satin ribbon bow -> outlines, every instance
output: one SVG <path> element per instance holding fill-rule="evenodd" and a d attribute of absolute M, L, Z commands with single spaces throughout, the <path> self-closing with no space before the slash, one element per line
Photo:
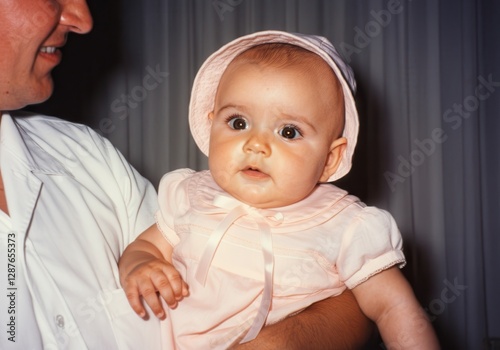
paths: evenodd
<path fill-rule="evenodd" d="M 239 218 L 246 215 L 250 216 L 257 223 L 260 233 L 261 243 L 264 260 L 264 266 L 265 280 L 263 294 L 257 316 L 254 320 L 249 330 L 241 342 L 243 343 L 254 339 L 262 328 L 267 318 L 271 306 L 271 302 L 273 291 L 273 281 L 274 263 L 272 238 L 270 227 L 278 225 L 283 221 L 283 214 L 275 211 L 255 208 L 244 204 L 231 197 L 219 195 L 214 198 L 213 204 L 218 207 L 229 211 L 225 218 L 219 223 L 207 241 L 206 245 L 198 266 L 195 277 L 202 285 L 205 285 L 207 274 L 218 247 L 224 235 L 232 224 Z"/>

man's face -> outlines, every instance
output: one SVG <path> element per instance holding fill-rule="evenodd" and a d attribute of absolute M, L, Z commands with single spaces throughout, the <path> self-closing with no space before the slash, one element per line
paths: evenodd
<path fill-rule="evenodd" d="M 214 111 L 209 117 L 212 122 L 209 151 L 209 166 L 214 179 L 220 187 L 239 200 L 249 205 L 260 208 L 282 207 L 297 202 L 306 197 L 313 191 L 319 181 L 326 181 L 336 168 L 329 165 L 337 163 L 345 146 L 345 138 L 335 139 L 335 131 L 340 118 L 335 116 L 337 110 L 342 110 L 342 95 L 338 87 L 321 71 L 298 66 L 283 68 L 264 67 L 258 64 L 248 63 L 232 63 L 225 72 L 220 82 L 215 101 Z"/>
<path fill-rule="evenodd" d="M 60 49 L 66 42 L 68 32 L 86 33 L 92 29 L 92 19 L 85 0 L 0 0 L 0 110 L 15 110 L 30 104 L 40 103 L 49 98 L 53 90 L 53 82 L 51 76 L 51 71 L 60 61 L 62 56 Z"/>

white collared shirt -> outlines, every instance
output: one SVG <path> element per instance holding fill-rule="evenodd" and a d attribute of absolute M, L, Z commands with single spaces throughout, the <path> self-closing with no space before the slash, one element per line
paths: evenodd
<path fill-rule="evenodd" d="M 3 113 L 0 128 L 0 166 L 6 191 L 9 214 L 0 213 L 0 349 L 159 349 L 165 332 L 160 330 L 160 324 L 154 316 L 148 321 L 141 320 L 129 306 L 119 282 L 117 262 L 126 245 L 154 222 L 153 215 L 157 207 L 156 194 L 150 183 L 138 174 L 109 142 L 85 126 L 50 117 L 20 114 L 15 118 Z"/>

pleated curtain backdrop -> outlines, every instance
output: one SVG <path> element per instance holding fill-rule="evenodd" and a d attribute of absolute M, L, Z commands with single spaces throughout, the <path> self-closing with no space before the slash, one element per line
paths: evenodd
<path fill-rule="evenodd" d="M 100 52 L 77 51 L 85 73 L 79 76 L 79 83 L 85 87 L 81 94 L 65 95 L 64 89 L 57 90 L 54 98 L 39 109 L 86 122 L 112 141 L 138 169 L 156 185 L 165 172 L 181 167 L 205 169 L 208 161 L 197 149 L 190 135 L 187 117 L 190 88 L 197 70 L 208 55 L 230 40 L 253 31 L 273 29 L 322 35 L 330 39 L 354 70 L 358 84 L 357 101 L 360 113 L 361 131 L 352 172 L 338 184 L 368 203 L 388 210 L 393 214 L 404 237 L 408 264 L 404 271 L 432 320 L 444 349 L 492 349 L 499 346 L 500 330 L 500 184 L 500 119 L 500 2 L 492 0 L 373 0 L 369 1 L 327 0 L 113 0 L 109 2 L 90 1 L 96 20 L 94 32 L 89 39 L 78 39 L 83 46 L 100 37 Z M 68 79 L 66 72 L 75 62 L 69 47 L 58 80 Z"/>

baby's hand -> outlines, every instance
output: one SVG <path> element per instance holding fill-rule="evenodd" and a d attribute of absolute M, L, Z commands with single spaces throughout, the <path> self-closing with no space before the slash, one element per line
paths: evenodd
<path fill-rule="evenodd" d="M 128 300 L 131 306 L 136 313 L 144 319 L 146 316 L 146 311 L 140 299 L 141 296 L 158 318 L 165 319 L 165 312 L 160 302 L 159 295 L 162 297 L 170 308 L 175 308 L 178 302 L 189 295 L 188 286 L 182 279 L 180 275 L 173 265 L 164 260 L 158 259 L 152 259 L 141 263 L 134 268 L 122 281 L 123 286 Z"/>

